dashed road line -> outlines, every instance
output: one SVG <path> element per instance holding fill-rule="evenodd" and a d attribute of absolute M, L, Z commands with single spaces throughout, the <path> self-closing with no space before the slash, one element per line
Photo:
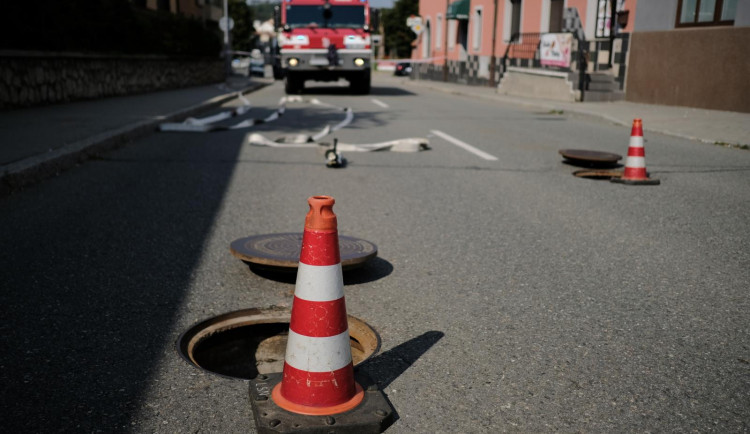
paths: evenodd
<path fill-rule="evenodd" d="M 389 105 L 377 99 L 371 99 L 372 102 L 377 105 L 383 108 L 389 108 Z"/>
<path fill-rule="evenodd" d="M 486 160 L 491 161 L 497 161 L 498 158 L 458 139 L 451 136 L 441 131 L 437 130 L 431 130 L 431 133 L 453 144 Z"/>

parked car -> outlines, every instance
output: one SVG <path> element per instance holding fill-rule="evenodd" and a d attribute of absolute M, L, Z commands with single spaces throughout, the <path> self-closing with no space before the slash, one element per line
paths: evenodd
<path fill-rule="evenodd" d="M 250 64 L 250 57 L 241 57 L 239 58 L 234 58 L 231 63 L 233 73 L 239 75 L 248 76 L 250 72 L 249 70 Z"/>
<path fill-rule="evenodd" d="M 263 77 L 265 73 L 264 69 L 265 65 L 264 61 L 261 57 L 261 59 L 251 59 L 249 66 L 250 67 L 249 71 L 252 76 L 256 76 Z"/>
<path fill-rule="evenodd" d="M 394 71 L 394 75 L 399 76 L 406 76 L 410 75 L 412 71 L 412 67 L 410 62 L 399 62 L 396 66 Z"/>

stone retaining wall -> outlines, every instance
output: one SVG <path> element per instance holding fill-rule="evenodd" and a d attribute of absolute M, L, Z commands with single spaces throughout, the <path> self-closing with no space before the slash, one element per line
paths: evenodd
<path fill-rule="evenodd" d="M 187 58 L 159 56 L 95 55 L 87 54 L 8 51 L 0 51 L 0 109 L 26 107 L 79 100 L 132 94 L 219 82 L 224 80 L 224 62 L 218 58 Z"/>

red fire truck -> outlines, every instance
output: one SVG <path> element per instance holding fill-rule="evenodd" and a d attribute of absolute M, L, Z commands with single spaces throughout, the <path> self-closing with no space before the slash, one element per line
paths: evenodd
<path fill-rule="evenodd" d="M 369 93 L 371 84 L 371 62 L 372 54 L 370 32 L 370 17 L 369 0 L 283 0 L 276 15 L 278 34 L 278 45 L 280 52 L 280 66 L 285 77 L 285 88 L 287 93 L 298 93 L 304 88 L 305 80 L 334 81 L 343 78 L 348 81 L 353 92 L 363 94 Z"/>

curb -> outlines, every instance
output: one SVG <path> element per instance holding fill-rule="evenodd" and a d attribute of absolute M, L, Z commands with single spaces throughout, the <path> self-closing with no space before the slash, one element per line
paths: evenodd
<path fill-rule="evenodd" d="M 6 196 L 24 188 L 56 175 L 99 154 L 119 148 L 129 142 L 154 132 L 160 123 L 178 121 L 195 115 L 218 106 L 236 97 L 239 92 L 243 94 L 253 92 L 268 85 L 267 83 L 259 82 L 235 91 L 214 97 L 195 105 L 168 114 L 158 119 L 151 119 L 138 122 L 96 135 L 64 146 L 47 153 L 26 158 L 0 168 L 0 197 Z"/>
<path fill-rule="evenodd" d="M 409 80 L 404 82 L 406 83 L 453 95 L 456 95 L 523 106 L 550 109 L 562 109 L 568 112 L 581 116 L 591 117 L 610 122 L 618 126 L 629 127 L 629 123 L 604 113 L 591 111 L 584 108 L 571 107 L 567 105 L 563 106 L 557 104 L 553 101 L 531 99 L 522 101 L 505 97 L 498 94 L 487 94 L 466 92 L 459 89 L 452 89 L 446 88 L 430 83 L 430 80 Z M 716 140 L 698 137 L 692 135 L 661 129 L 650 127 L 645 127 L 644 131 L 710 144 L 714 144 Z"/>

